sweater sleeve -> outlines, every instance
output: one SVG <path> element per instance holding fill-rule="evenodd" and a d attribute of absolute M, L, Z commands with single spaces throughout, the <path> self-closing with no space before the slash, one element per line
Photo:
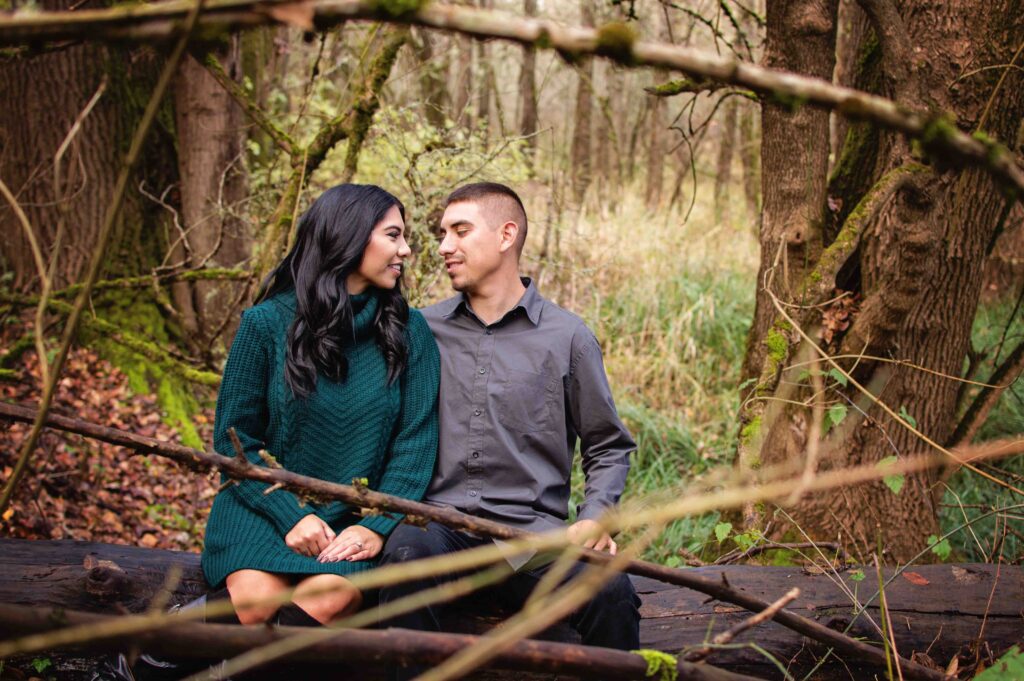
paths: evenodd
<path fill-rule="evenodd" d="M 225 366 L 217 401 L 214 431 L 214 449 L 224 456 L 237 456 L 228 432 L 233 427 L 242 445 L 244 455 L 252 465 L 267 466 L 258 452 L 266 447 L 266 434 L 270 416 L 267 404 L 267 389 L 273 369 L 273 346 L 270 335 L 258 309 L 248 309 L 243 315 Z M 235 495 L 245 506 L 268 517 L 283 536 L 301 519 L 313 511 L 308 508 L 303 508 L 294 494 L 282 489 L 266 494 L 269 484 L 252 480 L 240 480 L 223 492 Z"/>
<path fill-rule="evenodd" d="M 379 492 L 414 500 L 421 500 L 432 477 L 438 447 L 438 425 L 437 406 L 440 372 L 440 358 L 438 349 L 426 321 L 418 310 L 411 310 L 408 329 L 409 349 L 407 366 L 401 378 L 401 406 L 397 426 L 389 447 L 389 453 L 378 489 Z M 401 520 L 401 515 L 391 513 L 363 518 L 359 524 L 387 537 Z"/>

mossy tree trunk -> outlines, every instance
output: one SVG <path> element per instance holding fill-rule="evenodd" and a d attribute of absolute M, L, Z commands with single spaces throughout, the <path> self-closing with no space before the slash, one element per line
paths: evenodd
<path fill-rule="evenodd" d="M 0 176 L 16 197 L 30 220 L 45 261 L 57 249 L 53 285 L 56 290 L 75 282 L 86 267 L 129 140 L 163 57 L 148 47 L 129 50 L 85 42 L 42 54 L 25 53 L 0 61 L 0 92 L 4 92 L 4 104 L 0 109 Z M 163 210 L 133 190 L 126 201 L 110 247 L 106 275 L 134 274 L 153 264 L 159 253 Z M 25 233 L 6 201 L 0 205 L 0 239 L 4 244 L 2 267 L 12 273 L 15 287 L 36 290 L 41 285 Z M 150 137 L 150 148 L 132 186 L 162 186 L 175 182 L 173 131 L 165 114 Z M 102 86 L 103 92 L 55 164 L 55 158 L 79 115 Z M 67 9 L 66 0 L 46 0 L 39 5 L 46 10 Z"/>
<path fill-rule="evenodd" d="M 181 180 L 181 232 L 175 240 L 174 263 L 188 269 L 202 267 L 237 267 L 249 258 L 252 230 L 239 213 L 239 207 L 247 192 L 244 150 L 244 115 L 241 108 L 207 70 L 192 56 L 186 56 L 179 67 L 174 93 L 174 103 L 178 145 L 178 163 Z M 230 340 L 235 326 L 224 322 L 236 318 L 240 295 L 247 285 L 243 282 L 236 283 L 199 281 L 180 282 L 174 286 L 174 297 L 179 310 L 186 337 L 194 351 L 209 357 L 218 336 L 227 331 Z M 215 55 L 229 77 L 237 78 L 240 71 L 239 39 L 235 35 L 224 49 L 218 50 Z"/>
<path fill-rule="evenodd" d="M 829 412 L 816 469 L 875 463 L 932 449 L 909 425 L 936 443 L 947 444 L 957 424 L 957 382 L 970 346 L 970 332 L 980 295 L 986 254 L 1006 199 L 986 169 L 958 167 L 891 133 L 852 123 L 825 198 L 810 215 L 828 216 L 821 229 L 823 256 L 798 259 L 805 276 L 793 278 L 794 258 L 784 248 L 790 289 L 777 294 L 782 301 L 820 307 L 788 307 L 786 312 L 830 355 L 871 394 L 863 394 L 837 372 L 822 376 L 817 392 L 803 367 L 784 367 L 812 355 L 775 306 L 762 308 L 764 278 L 778 247 L 770 188 L 795 168 L 814 182 L 824 182 L 824 172 L 767 152 L 776 134 L 764 123 L 765 220 L 757 315 L 750 339 L 745 374 L 754 378 L 742 416 L 741 451 L 765 464 L 803 462 L 813 435 L 811 403 L 819 401 Z M 1024 39 L 1024 5 L 1018 0 L 893 3 L 889 0 L 862 1 L 871 24 L 858 45 L 852 83 L 913 106 L 925 103 L 964 130 L 1012 142 L 1024 114 L 1024 75 L 1015 70 L 978 69 L 978 65 L 1009 64 Z M 817 539 L 842 540 L 856 556 L 875 552 L 879 534 L 888 558 L 906 560 L 918 552 L 937 529 L 936 507 L 947 470 L 906 476 L 898 493 L 880 482 L 804 499 L 789 510 L 801 529 Z M 803 139 L 805 146 L 828 149 L 827 128 Z M 776 15 L 769 4 L 769 52 Z M 894 418 L 876 400 L 903 416 Z M 836 302 L 834 286 L 847 295 Z M 907 360 L 898 365 L 875 357 Z M 773 279 L 778 282 L 786 270 L 778 268 Z"/>

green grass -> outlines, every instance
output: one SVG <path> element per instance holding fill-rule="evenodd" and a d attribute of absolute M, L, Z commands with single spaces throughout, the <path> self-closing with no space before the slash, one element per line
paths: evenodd
<path fill-rule="evenodd" d="M 944 532 L 964 523 L 966 518 L 974 518 L 992 509 L 1024 502 L 1020 496 L 967 470 L 961 470 L 952 477 L 943 499 L 944 507 L 940 509 L 940 523 Z M 986 383 L 994 370 L 997 351 L 1001 360 L 1024 339 L 1024 315 L 1019 311 L 1008 326 L 1015 300 L 1004 300 L 985 304 L 979 308 L 972 330 L 973 347 L 986 353 L 986 357 L 975 379 Z M 1018 437 L 1024 435 L 1024 380 L 1019 379 L 1004 392 L 975 438 L 975 442 Z M 990 559 L 996 532 L 1002 533 L 1003 520 L 992 516 L 972 524 L 973 534 L 965 530 L 951 537 L 954 560 L 985 561 Z M 988 470 L 1018 487 L 1024 486 L 1024 456 L 1017 456 L 994 462 L 997 471 Z M 1006 559 L 1019 558 L 1024 550 L 1024 543 L 1012 533 L 1007 533 L 1001 550 Z M 1021 527 L 1022 511 L 1009 520 L 1010 527 Z"/>
<path fill-rule="evenodd" d="M 610 216 L 583 215 L 576 227 L 562 235 L 561 267 L 542 286 L 545 294 L 579 313 L 602 342 L 605 363 L 619 412 L 638 445 L 622 502 L 624 509 L 654 505 L 685 492 L 699 475 L 716 466 L 731 464 L 735 446 L 739 372 L 754 304 L 757 245 L 751 231 L 731 225 L 713 226 L 710 211 L 699 205 L 685 225 L 677 212 L 652 217 L 634 200 L 626 198 Z M 643 558 L 676 566 L 680 547 L 697 554 L 719 546 L 712 532 L 720 517 L 716 511 L 672 522 L 643 553 Z M 577 464 L 573 487 L 573 508 L 582 498 L 582 477 Z M 628 543 L 633 537 L 627 532 L 621 540 Z"/>

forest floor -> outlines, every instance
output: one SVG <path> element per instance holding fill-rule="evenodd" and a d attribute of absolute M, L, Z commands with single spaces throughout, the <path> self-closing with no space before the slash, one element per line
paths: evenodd
<path fill-rule="evenodd" d="M 202 475 L 160 457 L 140 456 L 129 450 L 68 433 L 45 429 L 30 465 L 30 471 L 3 517 L 2 536 L 35 539 L 69 539 L 127 544 L 198 552 L 201 548 L 206 519 L 218 485 L 215 474 Z M 166 424 L 155 395 L 133 393 L 125 374 L 86 348 L 76 348 L 69 354 L 51 411 L 166 441 L 180 442 L 175 429 Z M 39 368 L 36 354 L 30 350 L 23 357 L 18 381 L 0 383 L 0 400 L 32 405 L 39 401 Z M 0 467 L 6 480 L 10 475 L 30 425 L 0 420 Z M 204 440 L 209 442 L 213 420 L 212 403 L 192 417 Z M 26 329 L 9 324 L 0 335 L 0 346 L 7 347 Z"/>

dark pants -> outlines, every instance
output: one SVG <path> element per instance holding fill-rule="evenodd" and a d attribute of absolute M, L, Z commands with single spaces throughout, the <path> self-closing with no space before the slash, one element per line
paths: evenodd
<path fill-rule="evenodd" d="M 580 633 L 583 644 L 625 650 L 639 649 L 639 601 L 629 577 L 619 573 L 588 603 L 570 615 L 567 622 Z M 400 563 L 445 554 L 489 544 L 492 540 L 479 538 L 430 522 L 426 529 L 403 524 L 398 526 L 387 540 L 381 555 L 381 564 Z M 509 610 L 519 610 L 551 564 L 534 569 L 524 569 L 496 587 L 463 599 L 462 603 L 484 602 L 497 604 Z M 440 631 L 439 606 L 429 606 L 420 610 L 393 618 L 382 625 L 425 631 Z M 379 595 L 381 605 L 462 576 L 455 573 L 381 588 Z M 578 562 L 567 574 L 566 580 L 575 576 L 586 566 Z M 406 674 L 398 674 L 399 678 L 406 678 Z"/>

